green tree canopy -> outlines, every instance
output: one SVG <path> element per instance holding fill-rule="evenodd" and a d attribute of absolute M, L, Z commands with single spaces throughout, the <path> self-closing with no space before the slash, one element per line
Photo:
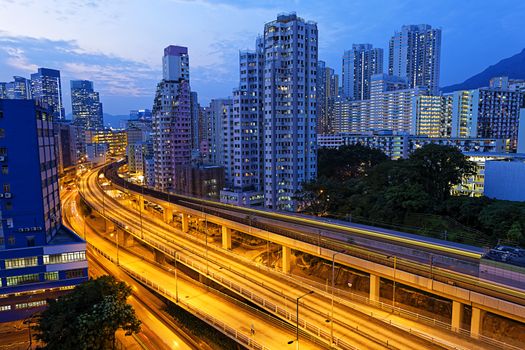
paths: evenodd
<path fill-rule="evenodd" d="M 381 151 L 358 144 L 356 145 L 345 145 L 337 149 L 321 148 L 318 151 L 318 176 L 332 179 L 343 182 L 353 178 L 363 176 L 367 170 L 382 162 L 387 161 L 388 157 Z"/>
<path fill-rule="evenodd" d="M 103 276 L 96 279 L 92 279 L 78 286 L 70 293 L 60 297 L 56 300 L 49 300 L 49 307 L 40 316 L 35 327 L 37 339 L 45 343 L 44 349 L 93 349 L 98 350 L 113 349 L 115 340 L 115 332 L 119 329 L 125 330 L 127 335 L 140 332 L 140 322 L 137 318 L 134 310 L 126 301 L 131 294 L 131 288 L 123 282 L 118 281 L 111 276 Z"/>

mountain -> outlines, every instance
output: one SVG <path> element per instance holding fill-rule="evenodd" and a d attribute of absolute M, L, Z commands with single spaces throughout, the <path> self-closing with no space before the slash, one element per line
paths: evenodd
<path fill-rule="evenodd" d="M 477 74 L 459 84 L 452 85 L 442 88 L 442 92 L 451 92 L 461 90 L 476 89 L 476 88 L 489 86 L 489 80 L 494 77 L 503 76 L 507 76 L 512 79 L 525 79 L 525 48 L 520 53 L 500 61 L 496 64 L 490 66 L 480 73 Z"/>

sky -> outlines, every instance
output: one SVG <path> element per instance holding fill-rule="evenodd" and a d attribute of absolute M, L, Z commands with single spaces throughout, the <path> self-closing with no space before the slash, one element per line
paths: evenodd
<path fill-rule="evenodd" d="M 352 0 L 330 1 L 283 0 L 277 1 L 250 0 L 240 1 L 218 0 L 0 0 L 0 81 L 11 81 L 14 74 L 27 77 L 41 66 L 61 70 L 63 95 L 67 114 L 71 112 L 69 86 L 70 79 L 85 79 L 93 81 L 104 105 L 104 112 L 112 114 L 128 114 L 131 109 L 151 108 L 156 85 L 161 78 L 161 64 L 164 46 L 173 45 L 188 46 L 190 58 L 190 83 L 193 91 L 198 91 L 200 103 L 205 105 L 213 98 L 227 97 L 238 84 L 238 50 L 253 49 L 257 35 L 262 33 L 265 23 L 274 20 L 279 13 L 296 12 L 300 17 L 317 22 L 319 31 L 319 58 L 340 73 L 342 53 L 356 43 L 370 43 L 385 50 L 387 60 L 389 38 L 405 24 L 428 24 L 442 29 L 441 87 L 460 82 L 505 58 L 520 52 L 525 46 L 522 23 L 525 16 L 525 0 L 436 0 L 432 1 L 410 0 Z"/>

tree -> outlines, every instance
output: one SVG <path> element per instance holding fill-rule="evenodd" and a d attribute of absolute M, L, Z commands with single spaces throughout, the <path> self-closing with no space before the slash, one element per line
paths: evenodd
<path fill-rule="evenodd" d="M 506 238 L 509 241 L 516 244 L 521 242 L 522 240 L 523 242 L 523 229 L 519 221 L 515 221 L 512 225 L 510 229 L 508 230 Z"/>
<path fill-rule="evenodd" d="M 134 310 L 126 301 L 131 294 L 131 288 L 123 282 L 117 281 L 113 276 L 103 276 L 96 279 L 92 279 L 78 286 L 70 293 L 60 297 L 56 300 L 49 300 L 49 307 L 41 313 L 34 328 L 38 339 L 45 343 L 44 349 L 54 350 L 63 349 L 91 349 L 98 350 L 113 349 L 115 342 L 115 332 L 119 329 L 125 330 L 127 335 L 140 332 L 140 322 L 137 318 Z"/>
<path fill-rule="evenodd" d="M 318 151 L 318 176 L 327 178 L 342 182 L 355 178 L 363 176 L 368 170 L 378 164 L 388 160 L 388 157 L 381 151 L 358 144 L 356 145 L 345 145 L 337 149 L 321 148 Z"/>
<path fill-rule="evenodd" d="M 434 144 L 428 144 L 412 153 L 409 158 L 410 163 L 417 176 L 417 180 L 431 197 L 438 201 L 446 200 L 450 195 L 451 186 L 461 183 L 462 178 L 475 174 L 475 164 L 467 159 L 458 148 L 451 146 L 446 146 Z"/>

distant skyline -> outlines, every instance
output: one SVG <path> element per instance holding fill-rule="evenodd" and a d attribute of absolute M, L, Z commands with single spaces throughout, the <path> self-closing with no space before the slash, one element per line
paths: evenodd
<path fill-rule="evenodd" d="M 275 19 L 278 13 L 295 11 L 302 18 L 318 22 L 319 34 L 319 57 L 340 75 L 343 52 L 356 43 L 370 43 L 385 50 L 385 61 L 388 56 L 388 39 L 404 24 L 428 24 L 442 29 L 441 86 L 458 83 L 502 59 L 520 52 L 525 46 L 521 20 L 525 17 L 525 2 L 506 0 L 499 1 L 483 0 L 421 2 L 412 0 L 392 1 L 363 0 L 318 2 L 295 0 L 284 4 L 280 1 L 254 1 L 158 0 L 154 1 L 116 0 L 109 2 L 98 0 L 47 1 L 25 0 L 0 0 L 0 81 L 11 81 L 14 74 L 28 77 L 40 67 L 52 68 L 61 70 L 64 103 L 67 115 L 71 113 L 70 80 L 81 79 L 93 80 L 105 110 L 109 114 L 128 114 L 130 109 L 151 108 L 156 86 L 162 75 L 161 61 L 164 47 L 172 44 L 188 46 L 190 58 L 190 77 L 192 90 L 198 92 L 200 103 L 207 104 L 211 98 L 227 97 L 238 84 L 238 50 L 253 49 L 257 35 L 261 34 L 265 23 Z"/>

